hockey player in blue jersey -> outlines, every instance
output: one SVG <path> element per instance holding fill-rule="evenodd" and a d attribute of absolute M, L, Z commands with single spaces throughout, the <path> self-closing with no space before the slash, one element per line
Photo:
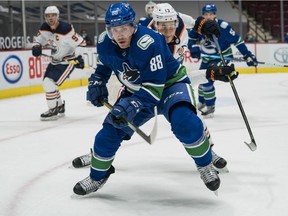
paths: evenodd
<path fill-rule="evenodd" d="M 153 18 L 148 27 L 159 32 L 164 36 L 169 49 L 175 58 L 181 63 L 183 62 L 184 54 L 187 49 L 188 39 L 188 32 L 186 29 L 186 23 L 190 26 L 194 27 L 196 21 L 191 17 L 185 14 L 177 13 L 172 6 L 168 3 L 160 3 L 155 6 L 152 14 Z M 84 155 L 77 157 L 73 159 L 72 164 L 75 168 L 79 168 L 87 166 L 91 164 L 92 152 Z M 215 153 L 211 148 L 212 155 L 212 159 L 213 165 L 217 170 L 222 171 L 228 171 L 227 166 L 227 161 Z M 193 86 L 199 84 L 206 81 L 205 75 L 205 71 L 198 70 L 188 74 L 193 77 L 191 80 Z M 210 144 L 212 146 L 214 145 L 207 126 L 204 126 L 206 133 L 209 138 Z M 183 21 L 182 16 L 184 19 Z"/>
<path fill-rule="evenodd" d="M 43 121 L 55 120 L 65 115 L 65 104 L 61 97 L 58 87 L 62 85 L 66 79 L 72 73 L 75 68 L 84 69 L 84 61 L 81 55 L 76 56 L 75 51 L 78 46 L 82 47 L 86 47 L 86 42 L 80 35 L 76 33 L 72 25 L 59 20 L 59 9 L 55 6 L 48 6 L 45 10 L 44 14 L 46 22 L 42 24 L 37 36 L 34 39 L 32 49 L 33 56 L 37 57 L 42 55 L 42 46 L 49 46 L 51 49 L 52 62 L 48 66 L 45 72 L 43 80 L 43 86 L 45 93 L 47 104 L 49 109 L 40 115 L 40 119 Z M 77 64 L 69 64 L 69 61 L 77 62 Z"/>
<path fill-rule="evenodd" d="M 152 19 L 152 13 L 154 8 L 156 4 L 157 3 L 152 2 L 154 1 L 149 1 L 145 6 L 145 11 L 146 15 L 145 17 L 141 17 L 139 20 L 138 24 L 144 26 L 148 26 L 149 22 L 150 23 Z"/>
<path fill-rule="evenodd" d="M 229 23 L 223 20 L 216 18 L 217 7 L 213 4 L 206 4 L 202 9 L 203 18 L 217 21 L 220 27 L 221 35 L 218 40 L 220 46 L 224 57 L 233 57 L 231 45 L 235 46 L 243 56 L 246 61 L 248 66 L 257 66 L 257 60 L 253 53 L 248 50 L 242 38 L 237 34 Z M 215 45 L 212 40 L 208 39 L 202 35 L 195 28 L 189 32 L 189 38 L 188 47 L 190 50 L 192 58 L 201 59 L 201 53 L 206 55 L 202 57 L 202 61 L 199 69 L 207 69 L 210 64 L 217 64 L 221 61 L 220 57 L 216 59 L 212 57 L 207 57 L 207 55 L 219 55 Z M 198 87 L 198 103 L 197 107 L 202 113 L 203 117 L 213 117 L 214 115 L 216 98 L 214 85 L 214 81 L 210 80 L 207 80 L 207 83 L 200 84 Z"/>
<path fill-rule="evenodd" d="M 94 105 L 98 107 L 103 106 L 103 102 L 108 100 L 108 90 L 106 85 L 113 71 L 119 80 L 125 87 L 120 96 L 105 119 L 102 128 L 95 137 L 91 162 L 90 175 L 76 184 L 73 189 L 74 193 L 82 196 L 96 191 L 104 185 L 115 169 L 112 164 L 116 153 L 123 140 L 129 140 L 134 132 L 121 120 L 124 118 L 138 126 L 142 125 L 154 116 L 153 108 L 156 106 L 159 114 L 163 115 L 171 125 L 171 129 L 177 138 L 183 145 L 188 154 L 194 159 L 201 177 L 206 187 L 216 192 L 220 185 L 220 180 L 216 171 L 212 165 L 212 159 L 211 148 L 201 120 L 196 114 L 195 101 L 192 87 L 186 73 L 186 68 L 174 58 L 169 50 L 163 35 L 143 26 L 135 24 L 135 12 L 127 2 L 109 5 L 105 18 L 106 30 L 99 36 L 97 43 L 98 59 L 96 71 L 90 76 L 87 94 L 87 99 Z M 229 66 L 221 67 L 214 66 L 206 70 L 206 78 L 228 81 L 228 76 L 235 79 L 234 68 Z M 219 30 L 216 22 L 207 20 L 200 27 L 202 33 L 219 36 Z"/>
<path fill-rule="evenodd" d="M 149 23 L 148 27 L 159 32 L 164 36 L 169 49 L 175 58 L 181 63 L 183 62 L 184 54 L 187 49 L 188 37 L 188 32 L 186 29 L 186 22 L 190 27 L 193 22 L 193 28 L 195 24 L 195 20 L 187 15 L 181 13 L 177 13 L 172 6 L 168 3 L 160 3 L 155 6 L 152 14 L 153 20 Z M 77 157 L 73 159 L 72 164 L 75 168 L 79 168 L 87 166 L 91 164 L 92 152 L 84 155 Z M 212 156 L 212 161 L 215 168 L 220 171 L 227 171 L 226 164 L 227 166 L 227 161 L 223 158 L 218 155 L 211 148 Z M 193 71 L 188 77 L 193 76 L 192 81 L 192 85 L 197 85 L 206 80 L 204 70 Z M 211 146 L 213 145 L 212 139 L 206 126 L 205 125 L 205 130 L 210 142 Z M 182 19 L 184 16 L 185 22 Z"/>

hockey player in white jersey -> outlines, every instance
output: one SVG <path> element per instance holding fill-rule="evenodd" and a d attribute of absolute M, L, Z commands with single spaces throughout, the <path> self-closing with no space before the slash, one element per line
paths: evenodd
<path fill-rule="evenodd" d="M 43 23 L 38 33 L 33 42 L 32 51 L 33 56 L 38 57 L 42 55 L 42 47 L 45 46 L 51 48 L 51 52 L 52 62 L 48 66 L 44 75 L 43 81 L 43 85 L 49 110 L 41 114 L 40 119 L 44 121 L 51 120 L 56 120 L 60 117 L 65 115 L 65 102 L 61 98 L 60 92 L 58 88 L 72 72 L 76 68 L 84 69 L 84 61 L 81 55 L 76 56 L 75 51 L 78 46 L 86 47 L 86 42 L 82 37 L 76 33 L 72 25 L 59 20 L 59 9 L 55 6 L 48 6 L 45 10 L 45 23 Z M 73 61 L 75 64 L 69 64 L 69 61 Z"/>
<path fill-rule="evenodd" d="M 165 39 L 170 50 L 174 57 L 181 63 L 183 62 L 185 52 L 188 48 L 187 49 L 188 39 L 188 33 L 186 29 L 186 25 L 182 18 L 179 16 L 172 6 L 168 3 L 160 3 L 155 6 L 152 15 L 153 19 L 147 26 L 159 32 L 164 35 Z M 194 20 L 191 16 L 189 20 Z"/>

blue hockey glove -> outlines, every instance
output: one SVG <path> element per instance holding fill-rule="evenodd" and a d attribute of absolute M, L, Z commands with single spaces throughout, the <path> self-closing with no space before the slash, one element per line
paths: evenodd
<path fill-rule="evenodd" d="M 213 33 L 217 38 L 219 38 L 221 34 L 219 24 L 214 20 L 205 19 L 204 17 L 200 16 L 199 16 L 195 22 L 194 28 L 193 29 L 200 34 L 204 35 L 209 38 L 212 38 Z"/>
<path fill-rule="evenodd" d="M 229 82 L 229 80 L 228 75 L 232 81 L 233 80 L 237 78 L 239 73 L 236 71 L 235 70 L 234 64 L 230 65 L 232 66 L 220 66 L 212 65 L 207 68 L 206 73 L 206 78 L 209 80 L 213 80 L 213 81 L 217 80 L 225 82 Z"/>
<path fill-rule="evenodd" d="M 78 63 L 75 64 L 75 67 L 80 69 L 84 69 L 85 65 L 84 61 L 81 55 L 80 55 L 74 60 Z"/>
<path fill-rule="evenodd" d="M 40 45 L 36 45 L 32 47 L 32 54 L 34 57 L 38 57 L 38 56 L 42 55 L 42 46 Z"/>
<path fill-rule="evenodd" d="M 127 122 L 125 120 L 132 122 L 132 121 L 138 112 L 139 113 L 143 106 L 142 102 L 138 99 L 137 98 L 132 96 L 133 97 L 129 97 L 121 99 L 120 100 L 120 101 L 114 105 L 111 111 L 111 121 L 116 128 L 121 128 L 127 126 Z"/>
<path fill-rule="evenodd" d="M 88 83 L 87 100 L 88 100 L 95 106 L 100 107 L 104 105 L 102 104 L 104 101 L 108 101 L 108 89 L 107 89 L 105 80 L 99 75 L 97 74 L 92 74 L 88 80 L 89 84 Z"/>
<path fill-rule="evenodd" d="M 249 50 L 245 56 L 244 55 L 244 59 L 245 59 L 248 66 L 255 66 L 255 68 L 258 64 L 258 62 L 254 54 L 252 54 Z"/>
<path fill-rule="evenodd" d="M 193 45 L 190 49 L 191 57 L 196 59 L 200 59 L 201 57 L 201 51 L 199 45 Z"/>

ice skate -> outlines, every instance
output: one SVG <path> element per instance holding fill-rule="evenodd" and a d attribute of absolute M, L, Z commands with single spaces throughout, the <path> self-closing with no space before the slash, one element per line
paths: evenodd
<path fill-rule="evenodd" d="M 200 111 L 202 111 L 205 107 L 206 106 L 205 103 L 203 103 L 199 102 L 197 105 L 197 109 Z"/>
<path fill-rule="evenodd" d="M 223 158 L 218 155 L 211 149 L 212 155 L 212 162 L 215 169 L 220 172 L 229 172 L 229 171 L 226 165 L 227 165 L 227 161 Z"/>
<path fill-rule="evenodd" d="M 63 101 L 62 105 L 58 106 L 58 116 L 60 117 L 64 117 L 65 115 L 65 101 Z"/>
<path fill-rule="evenodd" d="M 200 109 L 201 112 L 201 115 L 205 118 L 212 118 L 214 117 L 215 107 L 216 106 L 208 106 L 204 107 L 201 111 Z"/>
<path fill-rule="evenodd" d="M 43 112 L 40 116 L 40 120 L 42 121 L 46 121 L 57 120 L 58 118 L 58 107 L 56 104 L 56 107 L 52 109 L 50 109 L 44 113 Z"/>
<path fill-rule="evenodd" d="M 95 192 L 99 189 L 105 184 L 109 177 L 109 176 L 115 172 L 115 168 L 111 165 L 106 174 L 106 177 L 98 181 L 94 180 L 89 176 L 76 184 L 73 189 L 74 193 L 78 195 L 85 195 Z"/>
<path fill-rule="evenodd" d="M 73 167 L 78 168 L 80 168 L 85 167 L 90 165 L 91 163 L 92 149 L 91 152 L 85 155 L 83 155 L 74 159 L 72 162 Z"/>
<path fill-rule="evenodd" d="M 207 188 L 214 192 L 215 192 L 216 196 L 217 194 L 216 190 L 217 191 L 220 185 L 220 178 L 218 176 L 218 172 L 213 168 L 212 161 L 210 164 L 204 167 L 197 166 L 198 171 L 200 172 L 200 176 Z"/>

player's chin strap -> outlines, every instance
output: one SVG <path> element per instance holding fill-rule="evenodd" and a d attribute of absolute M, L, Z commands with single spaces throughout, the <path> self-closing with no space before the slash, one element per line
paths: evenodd
<path fill-rule="evenodd" d="M 251 142 L 250 143 L 244 142 L 250 149 L 251 151 L 255 151 L 257 148 L 257 146 L 251 129 L 249 125 L 249 123 L 245 113 L 241 102 L 239 97 L 232 79 L 228 75 L 229 82 L 231 86 L 235 97 L 238 104 L 238 106 L 240 110 L 246 126 L 250 136 L 251 140 Z M 225 67 L 227 65 L 222 53 L 220 45 L 219 45 L 217 37 L 213 34 L 213 39 L 217 49 L 222 62 Z"/>
<path fill-rule="evenodd" d="M 131 122 L 130 122 L 125 118 L 121 117 L 128 123 L 126 124 L 135 132 L 139 135 L 147 142 L 152 145 L 155 140 L 157 133 L 157 109 L 158 108 L 154 107 L 154 111 L 155 117 L 154 124 L 150 135 L 146 135 L 141 129 Z M 103 101 L 103 105 L 107 107 L 111 111 L 113 106 L 108 102 Z"/>
<path fill-rule="evenodd" d="M 66 60 L 64 61 L 70 63 L 68 64 L 73 64 L 74 65 L 79 63 L 75 61 L 77 58 L 74 59 Z M 97 68 L 88 65 L 84 65 L 84 68 L 97 70 L 95 69 Z M 41 55 L 47 57 L 52 58 L 52 56 L 42 53 Z"/>

